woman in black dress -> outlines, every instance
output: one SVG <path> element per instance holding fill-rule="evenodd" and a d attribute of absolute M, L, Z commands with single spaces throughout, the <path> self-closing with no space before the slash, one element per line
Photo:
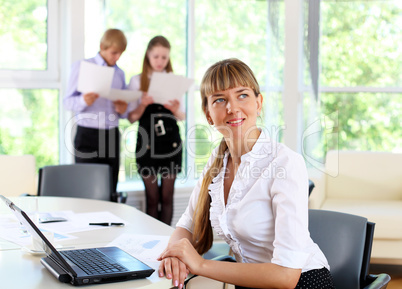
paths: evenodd
<path fill-rule="evenodd" d="M 139 125 L 137 138 L 136 155 L 137 169 L 143 180 L 145 186 L 146 196 L 146 213 L 170 225 L 173 213 L 173 203 L 174 185 L 177 174 L 181 172 L 182 154 L 182 142 L 180 136 L 177 120 L 181 120 L 185 119 L 185 115 L 180 108 L 180 102 L 176 100 L 169 101 L 169 103 L 164 105 L 153 102 L 152 96 L 147 94 L 150 82 L 150 78 L 153 72 L 164 72 L 168 73 L 173 71 L 170 59 L 170 44 L 166 38 L 162 36 L 156 36 L 150 40 L 144 57 L 142 73 L 131 78 L 128 88 L 132 90 L 138 90 L 143 91 L 143 95 L 137 108 L 131 112 L 128 118 L 132 124 L 139 119 Z M 157 177 L 160 176 L 160 183 Z"/>

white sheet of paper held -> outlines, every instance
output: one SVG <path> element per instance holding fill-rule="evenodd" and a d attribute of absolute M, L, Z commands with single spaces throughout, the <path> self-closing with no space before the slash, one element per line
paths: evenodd
<path fill-rule="evenodd" d="M 104 97 L 113 101 L 120 100 L 127 102 L 127 103 L 132 102 L 137 100 L 141 97 L 143 92 L 141 91 L 125 90 L 117 89 L 113 89 L 113 88 L 110 90 L 110 94 L 105 96 Z"/>
<path fill-rule="evenodd" d="M 190 88 L 194 81 L 195 80 L 171 73 L 153 72 L 148 90 L 148 94 L 153 97 L 154 102 L 157 103 L 166 104 L 170 100 L 176 99 L 181 100 L 184 93 Z"/>
<path fill-rule="evenodd" d="M 84 94 L 92 92 L 99 94 L 101 96 L 108 96 L 110 93 L 114 72 L 114 68 L 112 67 L 96 65 L 87 61 L 81 61 L 78 82 L 77 86 L 77 90 Z"/>

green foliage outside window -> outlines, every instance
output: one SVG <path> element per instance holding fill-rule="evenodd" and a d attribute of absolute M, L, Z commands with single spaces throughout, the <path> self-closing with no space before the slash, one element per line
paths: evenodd
<path fill-rule="evenodd" d="M 323 86 L 340 87 L 349 86 L 371 86 L 375 87 L 402 86 L 402 51 L 400 47 L 402 40 L 402 2 L 394 1 L 322 1 L 321 26 L 322 33 L 320 47 L 320 60 L 322 67 L 319 83 Z"/>
<path fill-rule="evenodd" d="M 400 87 L 402 83 L 402 51 L 399 46 L 402 41 L 402 3 L 395 1 L 321 1 L 321 8 L 320 62 L 321 68 L 319 82 L 320 87 L 332 87 L 332 92 L 321 92 L 319 96 L 320 105 L 318 118 L 321 118 L 322 133 L 320 142 L 311 153 L 318 159 L 324 160 L 327 150 L 354 150 L 402 152 L 401 128 L 402 94 L 398 93 L 385 92 L 388 87 Z M 307 119 L 309 113 L 314 105 L 309 94 L 305 94 L 304 100 L 305 122 L 305 128 L 312 124 Z M 336 88 L 352 87 L 350 92 L 336 92 Z M 384 92 L 372 92 L 364 87 L 376 87 L 378 91 L 384 88 Z"/>
<path fill-rule="evenodd" d="M 0 89 L 0 154 L 13 155 L 18 155 L 31 154 L 35 156 L 37 168 L 47 165 L 55 165 L 59 163 L 59 133 L 58 125 L 59 121 L 58 114 L 58 90 L 26 89 L 22 90 L 8 89 Z"/>
<path fill-rule="evenodd" d="M 331 138 L 325 146 L 325 151 L 339 148 L 351 150 L 380 151 L 397 151 L 402 149 L 401 126 L 402 94 L 364 93 L 347 94 L 345 93 L 327 93 L 322 96 L 324 105 L 323 115 L 331 115 L 332 112 L 336 111 L 338 116 L 337 122 L 338 126 L 334 128 L 332 138 L 336 135 L 339 143 L 337 145 L 335 140 Z"/>
<path fill-rule="evenodd" d="M 22 1 L 0 0 L 0 17 L 1 21 L 0 28 L 0 41 L 2 44 L 0 47 L 0 69 L 25 70 L 45 70 L 47 67 L 47 0 L 24 0 Z"/>

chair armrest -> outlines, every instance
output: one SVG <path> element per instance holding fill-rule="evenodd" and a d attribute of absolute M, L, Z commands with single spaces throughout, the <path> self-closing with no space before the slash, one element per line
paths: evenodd
<path fill-rule="evenodd" d="M 367 278 L 370 283 L 363 288 L 364 289 L 383 289 L 387 288 L 388 283 L 390 282 L 391 278 L 388 274 L 384 273 L 382 273 L 377 275 L 369 274 Z"/>
<path fill-rule="evenodd" d="M 210 260 L 220 261 L 235 262 L 236 262 L 236 260 L 233 256 L 227 255 L 220 255 L 222 256 L 218 256 Z"/>
<path fill-rule="evenodd" d="M 235 258 L 233 256 L 227 255 L 222 255 L 215 257 L 210 260 L 218 261 L 235 262 L 236 262 Z M 198 277 L 198 275 L 193 275 L 191 276 L 185 280 L 184 284 L 184 288 L 187 289 L 188 289 L 189 282 L 196 277 Z M 201 288 L 205 288 L 204 284 L 203 287 L 198 287 Z M 194 287 L 192 286 L 191 286 L 192 288 Z M 221 288 L 221 286 L 218 287 Z M 198 288 L 197 285 L 196 287 Z M 223 282 L 222 284 L 224 284 Z M 202 284 L 202 281 L 201 282 Z"/>

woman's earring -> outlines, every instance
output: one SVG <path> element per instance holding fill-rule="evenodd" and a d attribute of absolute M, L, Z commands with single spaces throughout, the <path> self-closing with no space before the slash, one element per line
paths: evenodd
<path fill-rule="evenodd" d="M 208 119 L 208 123 L 211 125 L 213 125 L 214 124 L 212 120 L 210 119 Z"/>
<path fill-rule="evenodd" d="M 260 112 L 257 112 L 257 116 L 260 116 Z"/>

